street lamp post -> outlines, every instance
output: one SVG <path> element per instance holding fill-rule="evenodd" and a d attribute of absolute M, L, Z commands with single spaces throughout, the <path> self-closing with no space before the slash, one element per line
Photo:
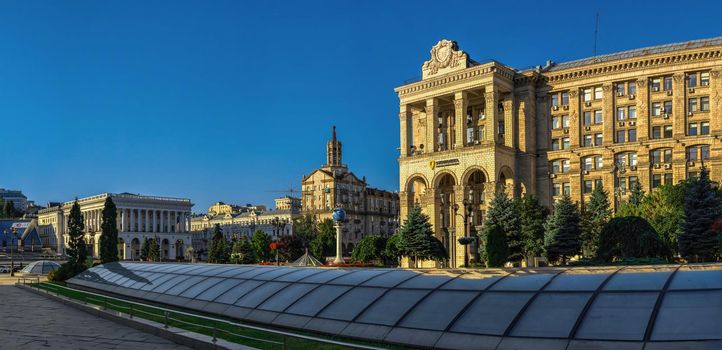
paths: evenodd
<path fill-rule="evenodd" d="M 446 203 L 443 192 L 439 194 L 440 208 L 440 216 L 442 236 L 442 244 L 446 249 L 449 255 L 449 260 L 445 263 L 446 267 L 450 267 L 451 263 L 451 253 L 450 234 L 446 226 L 445 219 L 445 213 Z"/>
<path fill-rule="evenodd" d="M 464 237 L 460 237 L 458 240 L 459 243 L 464 246 L 464 266 L 469 268 L 469 255 L 468 246 L 474 241 L 474 237 L 470 237 L 469 230 L 470 226 L 468 221 L 470 217 L 473 217 L 473 201 L 470 199 L 473 198 L 473 191 L 469 190 L 470 198 L 468 199 L 465 198 L 462 203 L 464 207 L 464 212 L 462 216 L 464 224 Z M 458 212 L 459 207 L 458 204 L 454 204 L 454 211 L 455 215 L 459 215 Z"/>
<path fill-rule="evenodd" d="M 11 256 L 11 261 L 10 276 L 12 277 L 16 276 L 14 274 L 14 260 L 13 241 L 15 241 L 17 229 L 13 227 L 10 232 L 11 234 L 10 250 Z M 8 232 L 9 232 L 7 228 L 4 231 L 7 237 Z"/>

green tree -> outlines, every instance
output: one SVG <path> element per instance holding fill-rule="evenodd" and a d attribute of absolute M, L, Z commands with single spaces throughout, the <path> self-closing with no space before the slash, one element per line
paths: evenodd
<path fill-rule="evenodd" d="M 214 263 L 221 264 L 226 263 L 228 259 L 227 254 L 228 252 L 226 239 L 223 234 L 222 230 L 219 224 L 216 224 L 214 228 L 214 233 L 208 252 L 208 263 Z"/>
<path fill-rule="evenodd" d="M 601 186 L 597 186 L 591 193 L 589 202 L 585 205 L 581 217 L 582 218 L 581 225 L 582 255 L 588 258 L 592 257 L 596 254 L 599 243 L 599 239 L 602 229 L 612 215 L 610 208 L 610 204 L 608 200 L 608 193 Z"/>
<path fill-rule="evenodd" d="M 5 201 L 3 205 L 3 216 L 7 218 L 14 218 L 20 216 L 16 210 L 12 201 Z"/>
<path fill-rule="evenodd" d="M 502 267 L 507 260 L 508 252 L 507 237 L 503 229 L 499 226 L 495 225 L 496 226 L 487 226 L 484 230 L 485 245 L 484 245 L 486 261 L 486 266 L 491 268 Z"/>
<path fill-rule="evenodd" d="M 156 239 L 152 238 L 149 238 L 148 241 L 148 257 L 147 257 L 149 261 L 160 261 L 160 248 L 158 243 Z"/>
<path fill-rule="evenodd" d="M 378 235 L 367 235 L 359 241 L 352 251 L 352 260 L 358 262 L 366 263 L 377 262 L 381 262 L 385 259 L 384 252 L 388 240 Z"/>
<path fill-rule="evenodd" d="M 66 250 L 68 257 L 68 262 L 76 273 L 83 271 L 88 256 L 88 252 L 84 236 L 84 230 L 85 228 L 83 214 L 82 216 L 77 198 L 74 202 L 68 217 L 68 247 Z"/>
<path fill-rule="evenodd" d="M 664 258 L 669 258 L 671 254 L 652 226 L 643 218 L 636 216 L 627 216 L 614 218 L 610 220 L 603 226 L 596 254 L 597 258 L 608 262 L 631 258 L 651 258 L 655 257 Z"/>
<path fill-rule="evenodd" d="M 310 250 L 312 255 L 321 260 L 322 260 L 326 257 L 335 255 L 336 239 L 336 231 L 332 219 L 326 219 L 317 225 L 318 232 L 311 244 Z"/>
<path fill-rule="evenodd" d="M 692 182 L 687 191 L 684 202 L 684 218 L 680 226 L 680 233 L 678 237 L 679 254 L 689 262 L 708 261 L 715 261 L 719 254 L 719 244 L 718 233 L 714 225 L 720 216 L 720 201 L 710 182 L 707 169 L 703 166 L 697 179 Z"/>
<path fill-rule="evenodd" d="M 548 218 L 545 224 L 545 254 L 549 262 L 555 262 L 559 261 L 563 264 L 571 257 L 579 254 L 581 248 L 580 233 L 580 216 L 576 205 L 573 203 L 568 195 L 564 195 L 560 200 L 555 203 L 553 212 Z"/>
<path fill-rule="evenodd" d="M 411 258 L 414 262 L 416 267 L 419 260 L 426 259 L 431 260 L 442 261 L 448 257 L 442 243 L 434 236 L 432 226 L 429 221 L 429 217 L 422 212 L 420 207 L 414 205 L 410 210 L 406 219 L 400 228 L 399 232 L 400 238 L 397 244 L 398 248 Z"/>
<path fill-rule="evenodd" d="M 508 248 L 508 254 L 507 261 L 520 261 L 523 257 L 523 243 L 521 235 L 520 205 L 519 201 L 509 198 L 505 192 L 497 192 L 492 200 L 489 204 L 489 207 L 485 216 L 486 219 L 484 223 L 485 229 L 497 226 L 502 229 L 505 235 Z"/>
<path fill-rule="evenodd" d="M 522 254 L 527 259 L 542 256 L 544 249 L 544 223 L 548 215 L 548 210 L 540 204 L 537 197 L 533 195 L 525 195 L 520 202 L 520 221 L 522 245 Z"/>
<path fill-rule="evenodd" d="M 281 237 L 279 241 L 283 246 L 279 249 L 279 257 L 280 261 L 285 261 L 292 262 L 296 260 L 301 257 L 305 253 L 306 249 L 304 245 L 304 240 L 297 236 L 293 235 L 288 235 Z"/>
<path fill-rule="evenodd" d="M 319 231 L 317 218 L 309 213 L 298 218 L 294 219 L 294 235 L 300 242 L 302 247 L 305 248 L 310 247 L 311 242 L 313 242 L 318 234 Z"/>
<path fill-rule="evenodd" d="M 400 234 L 397 233 L 390 236 L 387 240 L 386 244 L 384 248 L 384 255 L 387 260 L 394 263 L 394 264 L 398 265 L 400 259 L 405 253 L 399 249 L 399 243 L 401 238 Z"/>
<path fill-rule="evenodd" d="M 261 230 L 256 230 L 252 236 L 251 241 L 251 245 L 254 252 L 255 258 L 259 261 L 268 261 L 271 257 L 271 250 L 269 245 L 272 241 L 271 237 Z"/>
<path fill-rule="evenodd" d="M 148 261 L 150 256 L 150 246 L 149 239 L 147 238 L 145 239 L 144 239 L 141 246 L 140 255 L 140 259 L 144 261 Z"/>
<path fill-rule="evenodd" d="M 119 260 L 118 253 L 118 240 L 117 217 L 117 212 L 116 207 L 110 196 L 108 196 L 105 201 L 102 213 L 102 218 L 100 242 L 99 241 L 100 257 L 101 263 L 105 263 L 117 261 Z"/>
<path fill-rule="evenodd" d="M 256 262 L 253 246 L 247 237 L 243 236 L 234 239 L 232 251 L 230 255 L 230 262 L 234 264 L 251 264 Z"/>
<path fill-rule="evenodd" d="M 0 218 L 7 218 L 7 215 L 5 211 L 5 202 L 1 197 L 0 200 Z"/>
<path fill-rule="evenodd" d="M 631 205 L 638 206 L 641 204 L 644 199 L 645 194 L 638 182 L 636 182 L 631 186 L 630 191 L 630 195 L 628 201 Z"/>

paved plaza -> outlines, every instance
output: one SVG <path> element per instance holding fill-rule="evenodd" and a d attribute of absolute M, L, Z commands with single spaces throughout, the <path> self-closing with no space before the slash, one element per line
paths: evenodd
<path fill-rule="evenodd" d="M 3 302 L 0 312 L 1 323 L 0 328 L 0 349 L 143 349 L 189 349 L 169 341 L 86 313 L 13 286 L 8 278 L 0 278 L 0 298 Z"/>

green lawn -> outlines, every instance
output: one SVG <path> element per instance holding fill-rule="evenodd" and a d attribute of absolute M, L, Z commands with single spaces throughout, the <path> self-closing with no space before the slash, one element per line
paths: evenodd
<path fill-rule="evenodd" d="M 285 349 L 350 349 L 347 347 L 315 341 L 284 336 L 273 333 L 239 326 L 225 322 L 210 320 L 169 311 L 169 317 L 168 324 L 173 327 L 184 329 L 206 335 L 213 335 L 215 327 L 216 338 L 261 349 L 284 349 L 284 341 L 286 343 Z M 31 283 L 32 287 L 50 291 L 54 294 L 58 294 L 64 296 L 91 304 L 106 306 L 110 309 L 122 312 L 127 314 L 130 310 L 131 304 L 133 308 L 133 317 L 138 317 L 161 323 L 165 323 L 164 311 L 151 306 L 133 304 L 88 293 L 49 282 Z M 400 347 L 390 347 L 386 345 L 372 344 L 331 337 L 321 336 L 316 334 L 296 333 L 326 339 L 393 349 L 404 349 Z M 184 312 L 198 314 L 194 312 L 184 310 Z M 277 344 L 271 343 L 266 341 L 276 342 Z"/>

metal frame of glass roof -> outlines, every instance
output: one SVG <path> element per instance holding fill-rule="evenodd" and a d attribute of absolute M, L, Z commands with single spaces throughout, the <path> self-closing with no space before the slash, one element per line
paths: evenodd
<path fill-rule="evenodd" d="M 344 269 L 233 265 L 201 265 L 121 262 L 97 266 L 67 281 L 72 285 L 232 317 L 240 320 L 341 336 L 421 347 L 492 349 L 523 348 L 546 349 L 665 349 L 683 345 L 689 349 L 722 347 L 722 264 L 520 270 L 453 270 Z"/>

